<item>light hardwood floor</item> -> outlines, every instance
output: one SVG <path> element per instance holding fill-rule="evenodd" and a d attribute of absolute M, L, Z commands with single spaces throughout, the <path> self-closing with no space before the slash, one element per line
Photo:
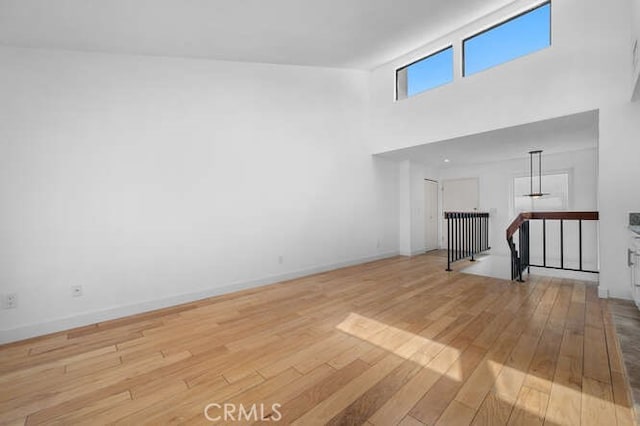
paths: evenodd
<path fill-rule="evenodd" d="M 446 260 L 436 254 L 407 258 L 393 258 L 104 323 L 0 347 L 0 420 L 7 424 L 57 423 L 62 424 L 151 424 L 184 423 L 207 424 L 203 410 L 210 403 L 264 404 L 266 421 L 282 416 L 279 424 L 368 424 L 372 425 L 469 424 L 633 424 L 627 384 L 607 303 L 597 298 L 596 288 L 582 282 L 538 276 L 524 285 L 443 270 Z M 209 413 L 212 418 L 223 413 L 215 407 Z"/>

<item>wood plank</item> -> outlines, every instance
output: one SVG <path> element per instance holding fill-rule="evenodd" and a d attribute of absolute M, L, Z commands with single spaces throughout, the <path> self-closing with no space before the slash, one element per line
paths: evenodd
<path fill-rule="evenodd" d="M 581 361 L 571 357 L 562 357 L 558 360 L 556 375 L 554 382 L 552 383 L 546 415 L 547 420 L 551 422 L 561 422 L 562 424 L 575 425 L 580 424 L 580 418 L 582 399 L 581 384 L 581 380 L 576 384 L 574 377 L 581 372 Z M 572 377 L 569 379 L 562 379 L 562 376 Z"/>
<path fill-rule="evenodd" d="M 264 407 L 264 402 L 266 398 L 302 377 L 299 372 L 292 368 L 283 372 L 278 375 L 242 390 L 223 400 L 219 397 L 205 401 L 201 404 L 189 402 L 181 405 L 179 409 L 174 409 L 162 416 L 153 416 L 153 422 L 157 424 L 165 424 L 172 423 L 174 419 L 178 418 L 180 423 L 194 423 L 205 420 L 203 409 L 210 403 L 219 403 L 230 404 L 235 407 L 246 407 L 244 413 L 238 409 L 236 416 L 236 420 L 242 420 L 240 416 L 247 421 L 257 421 L 261 419 L 256 417 L 258 413 L 263 414 L 267 414 L 272 407 Z M 251 411 L 255 405 L 256 411 Z"/>
<path fill-rule="evenodd" d="M 412 417 L 407 415 L 397 424 L 400 426 L 423 426 L 424 424 L 416 419 Z M 373 426 L 373 424 L 368 422 L 366 423 L 372 426 Z"/>
<path fill-rule="evenodd" d="M 298 379 L 268 396 L 264 398 L 261 402 L 266 407 L 265 418 L 270 419 L 275 414 L 273 408 L 277 406 L 279 413 L 283 405 L 287 404 L 299 397 L 303 393 L 326 381 L 337 372 L 335 369 L 326 364 L 320 366 L 311 372 L 302 376 Z M 264 421 L 255 423 L 271 423 L 271 420 Z"/>
<path fill-rule="evenodd" d="M 576 424 L 580 423 L 633 424 L 628 386 L 608 303 L 597 298 L 597 287 L 587 283 L 532 275 L 526 285 L 444 271 L 445 258 L 436 254 L 408 258 L 396 257 L 212 298 L 183 305 L 0 346 L 0 409 L 3 424 L 203 423 L 207 403 L 265 404 L 265 425 L 276 414 L 271 406 L 281 403 L 282 424 L 312 423 L 388 425 L 457 424 Z"/>
<path fill-rule="evenodd" d="M 611 424 L 616 421 L 616 414 L 613 402 L 613 397 L 610 384 L 601 382 L 588 377 L 583 377 L 583 383 L 582 402 L 581 421 L 583 425 L 598 425 Z"/>
<path fill-rule="evenodd" d="M 464 404 L 476 410 L 480 407 L 486 396 L 495 384 L 495 379 L 501 371 L 506 360 L 518 341 L 518 336 L 506 333 L 504 333 L 483 359 L 478 367 L 463 384 L 456 396 L 455 400 Z"/>
<path fill-rule="evenodd" d="M 511 425 L 542 425 L 544 422 L 549 395 L 536 389 L 525 386 L 523 386 L 510 417 L 508 424 Z"/>
<path fill-rule="evenodd" d="M 484 351 L 478 348 L 470 347 L 460 355 L 459 359 L 414 406 L 409 413 L 413 417 L 426 424 L 430 424 L 435 423 L 445 410 L 461 388 L 462 384 L 471 374 L 482 359 L 484 355 Z"/>
<path fill-rule="evenodd" d="M 406 383 L 420 371 L 422 366 L 408 359 L 401 364 L 347 407 L 333 417 L 327 424 L 330 425 L 353 424 L 363 423 L 387 401 L 394 394 Z"/>
<path fill-rule="evenodd" d="M 394 369 L 402 362 L 402 358 L 394 355 L 389 355 L 383 359 L 330 396 L 321 402 L 291 424 L 298 425 L 315 424 L 324 423 L 330 420 L 341 411 L 343 410 Z"/>
<path fill-rule="evenodd" d="M 603 327 L 595 327 L 589 325 L 585 327 L 584 336 L 584 346 L 589 349 L 584 352 L 584 376 L 605 383 L 611 383 L 611 373 L 609 367 L 609 361 L 604 331 Z"/>
<path fill-rule="evenodd" d="M 441 376 L 441 374 L 427 367 L 425 367 L 396 392 L 381 408 L 373 414 L 369 420 L 372 424 L 382 426 L 384 425 L 395 424 L 401 421 L 415 404 L 438 380 Z"/>
<path fill-rule="evenodd" d="M 504 400 L 493 391 L 487 394 L 480 407 L 476 412 L 471 425 L 479 426 L 482 425 L 505 425 L 507 424 L 513 408 L 513 404 Z"/>
<path fill-rule="evenodd" d="M 370 366 L 361 360 L 357 360 L 342 369 L 341 369 L 311 388 L 305 391 L 295 398 L 283 405 L 280 410 L 282 417 L 281 421 L 285 424 L 291 423 L 329 397 L 365 372 Z"/>
<path fill-rule="evenodd" d="M 176 363 L 188 358 L 192 355 L 187 352 L 174 355 L 166 358 L 162 358 L 149 362 L 145 360 L 130 366 L 123 366 L 115 371 L 111 371 L 96 380 L 93 376 L 83 377 L 75 381 L 62 386 L 54 392 L 48 392 L 25 398 L 20 399 L 20 404 L 16 406 L 16 401 L 14 400 L 0 404 L 0 410 L 9 417 L 21 417 L 40 410 L 60 404 L 73 399 L 79 396 L 124 380 L 128 375 L 134 375 L 143 374 L 169 364 Z"/>
<path fill-rule="evenodd" d="M 228 384 L 223 381 L 204 387 L 193 388 L 146 405 L 138 410 L 131 410 L 127 413 L 115 413 L 115 417 L 107 423 L 127 425 L 138 424 L 156 424 L 181 423 L 185 421 L 187 416 L 202 416 L 200 421 L 204 420 L 204 409 L 209 404 L 225 400 L 263 382 L 264 378 L 256 374 L 232 384 Z"/>
<path fill-rule="evenodd" d="M 449 426 L 462 426 L 469 425 L 474 417 L 475 413 L 475 410 L 455 400 L 453 400 L 442 414 L 436 423 L 436 425 Z"/>
<path fill-rule="evenodd" d="M 91 419 L 103 412 L 109 410 L 112 406 L 122 404 L 130 401 L 131 397 L 130 393 L 126 391 L 97 400 L 90 404 L 86 405 L 65 413 L 61 413 L 56 416 L 56 422 L 60 422 L 60 424 L 67 424 L 76 423 L 81 419 Z M 26 424 L 30 425 L 39 423 L 34 418 L 27 418 Z M 42 416 L 42 422 L 47 424 L 47 420 Z"/>

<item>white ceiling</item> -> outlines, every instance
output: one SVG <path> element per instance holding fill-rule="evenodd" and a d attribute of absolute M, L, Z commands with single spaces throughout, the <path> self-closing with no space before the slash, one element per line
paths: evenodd
<path fill-rule="evenodd" d="M 514 0 L 217 0 L 0 0 L 0 44 L 11 46 L 150 55 L 205 58 L 239 61 L 370 69 L 419 47 L 465 24 L 500 8 Z"/>
<path fill-rule="evenodd" d="M 528 157 L 528 151 L 540 149 L 544 151 L 543 155 L 596 148 L 598 144 L 598 111 L 590 111 L 581 113 L 472 135 L 381 153 L 379 156 L 396 160 L 409 160 L 435 167 L 452 167 L 464 165 L 480 164 Z"/>

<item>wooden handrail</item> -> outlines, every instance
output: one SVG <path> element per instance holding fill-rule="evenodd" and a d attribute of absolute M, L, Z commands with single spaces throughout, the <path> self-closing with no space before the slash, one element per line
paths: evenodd
<path fill-rule="evenodd" d="M 595 211 L 584 211 L 580 212 L 568 211 L 558 211 L 554 212 L 524 212 L 519 214 L 509 226 L 506 231 L 506 238 L 509 242 L 512 237 L 518 230 L 522 224 L 524 222 L 528 220 L 547 219 L 552 220 L 599 220 L 599 212 Z"/>

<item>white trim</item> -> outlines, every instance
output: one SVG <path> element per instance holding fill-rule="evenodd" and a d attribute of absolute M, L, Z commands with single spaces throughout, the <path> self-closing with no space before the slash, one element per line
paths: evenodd
<path fill-rule="evenodd" d="M 257 279 L 229 284 L 202 291 L 147 301 L 119 307 L 90 312 L 72 316 L 59 318 L 51 321 L 30 324 L 10 329 L 0 330 L 0 344 L 8 343 L 97 323 L 191 302 L 211 297 L 247 289 L 254 288 L 305 276 L 391 257 L 398 255 L 396 250 L 375 255 L 307 268 L 278 275 L 273 275 Z"/>
<path fill-rule="evenodd" d="M 550 15 L 551 37 L 549 47 L 553 46 L 553 9 L 552 0 L 533 0 L 514 8 L 504 15 L 492 17 L 507 8 L 506 6 L 483 17 L 459 29 L 462 34 L 469 34 L 459 37 L 461 46 L 461 52 L 463 52 L 463 47 L 464 41 L 475 37 L 481 34 L 498 27 L 537 9 L 540 8 L 548 3 L 551 7 Z M 487 21 L 486 25 L 478 26 L 476 30 L 463 32 L 460 30 L 465 29 L 480 20 L 490 16 L 499 21 Z"/>
<path fill-rule="evenodd" d="M 418 248 L 420 249 L 416 249 L 409 251 L 404 251 L 404 250 L 397 253 L 401 256 L 410 257 L 411 257 L 424 254 L 427 252 L 426 249 L 422 248 L 423 249 Z"/>
<path fill-rule="evenodd" d="M 609 298 L 609 290 L 601 285 L 599 285 L 598 288 L 598 297 L 602 299 L 606 299 Z"/>
<path fill-rule="evenodd" d="M 425 195 L 425 186 L 424 182 L 430 182 L 436 184 L 436 237 L 436 249 L 430 249 L 426 246 L 427 242 L 425 237 L 425 243 L 424 252 L 441 249 L 442 241 L 441 232 L 441 228 L 442 222 L 440 218 L 441 214 L 441 190 L 440 181 L 436 179 L 424 178 L 423 187 L 423 195 Z M 426 196 L 423 202 L 423 206 L 425 209 L 423 216 L 423 222 L 426 222 L 426 218 L 427 214 L 426 209 Z"/>

